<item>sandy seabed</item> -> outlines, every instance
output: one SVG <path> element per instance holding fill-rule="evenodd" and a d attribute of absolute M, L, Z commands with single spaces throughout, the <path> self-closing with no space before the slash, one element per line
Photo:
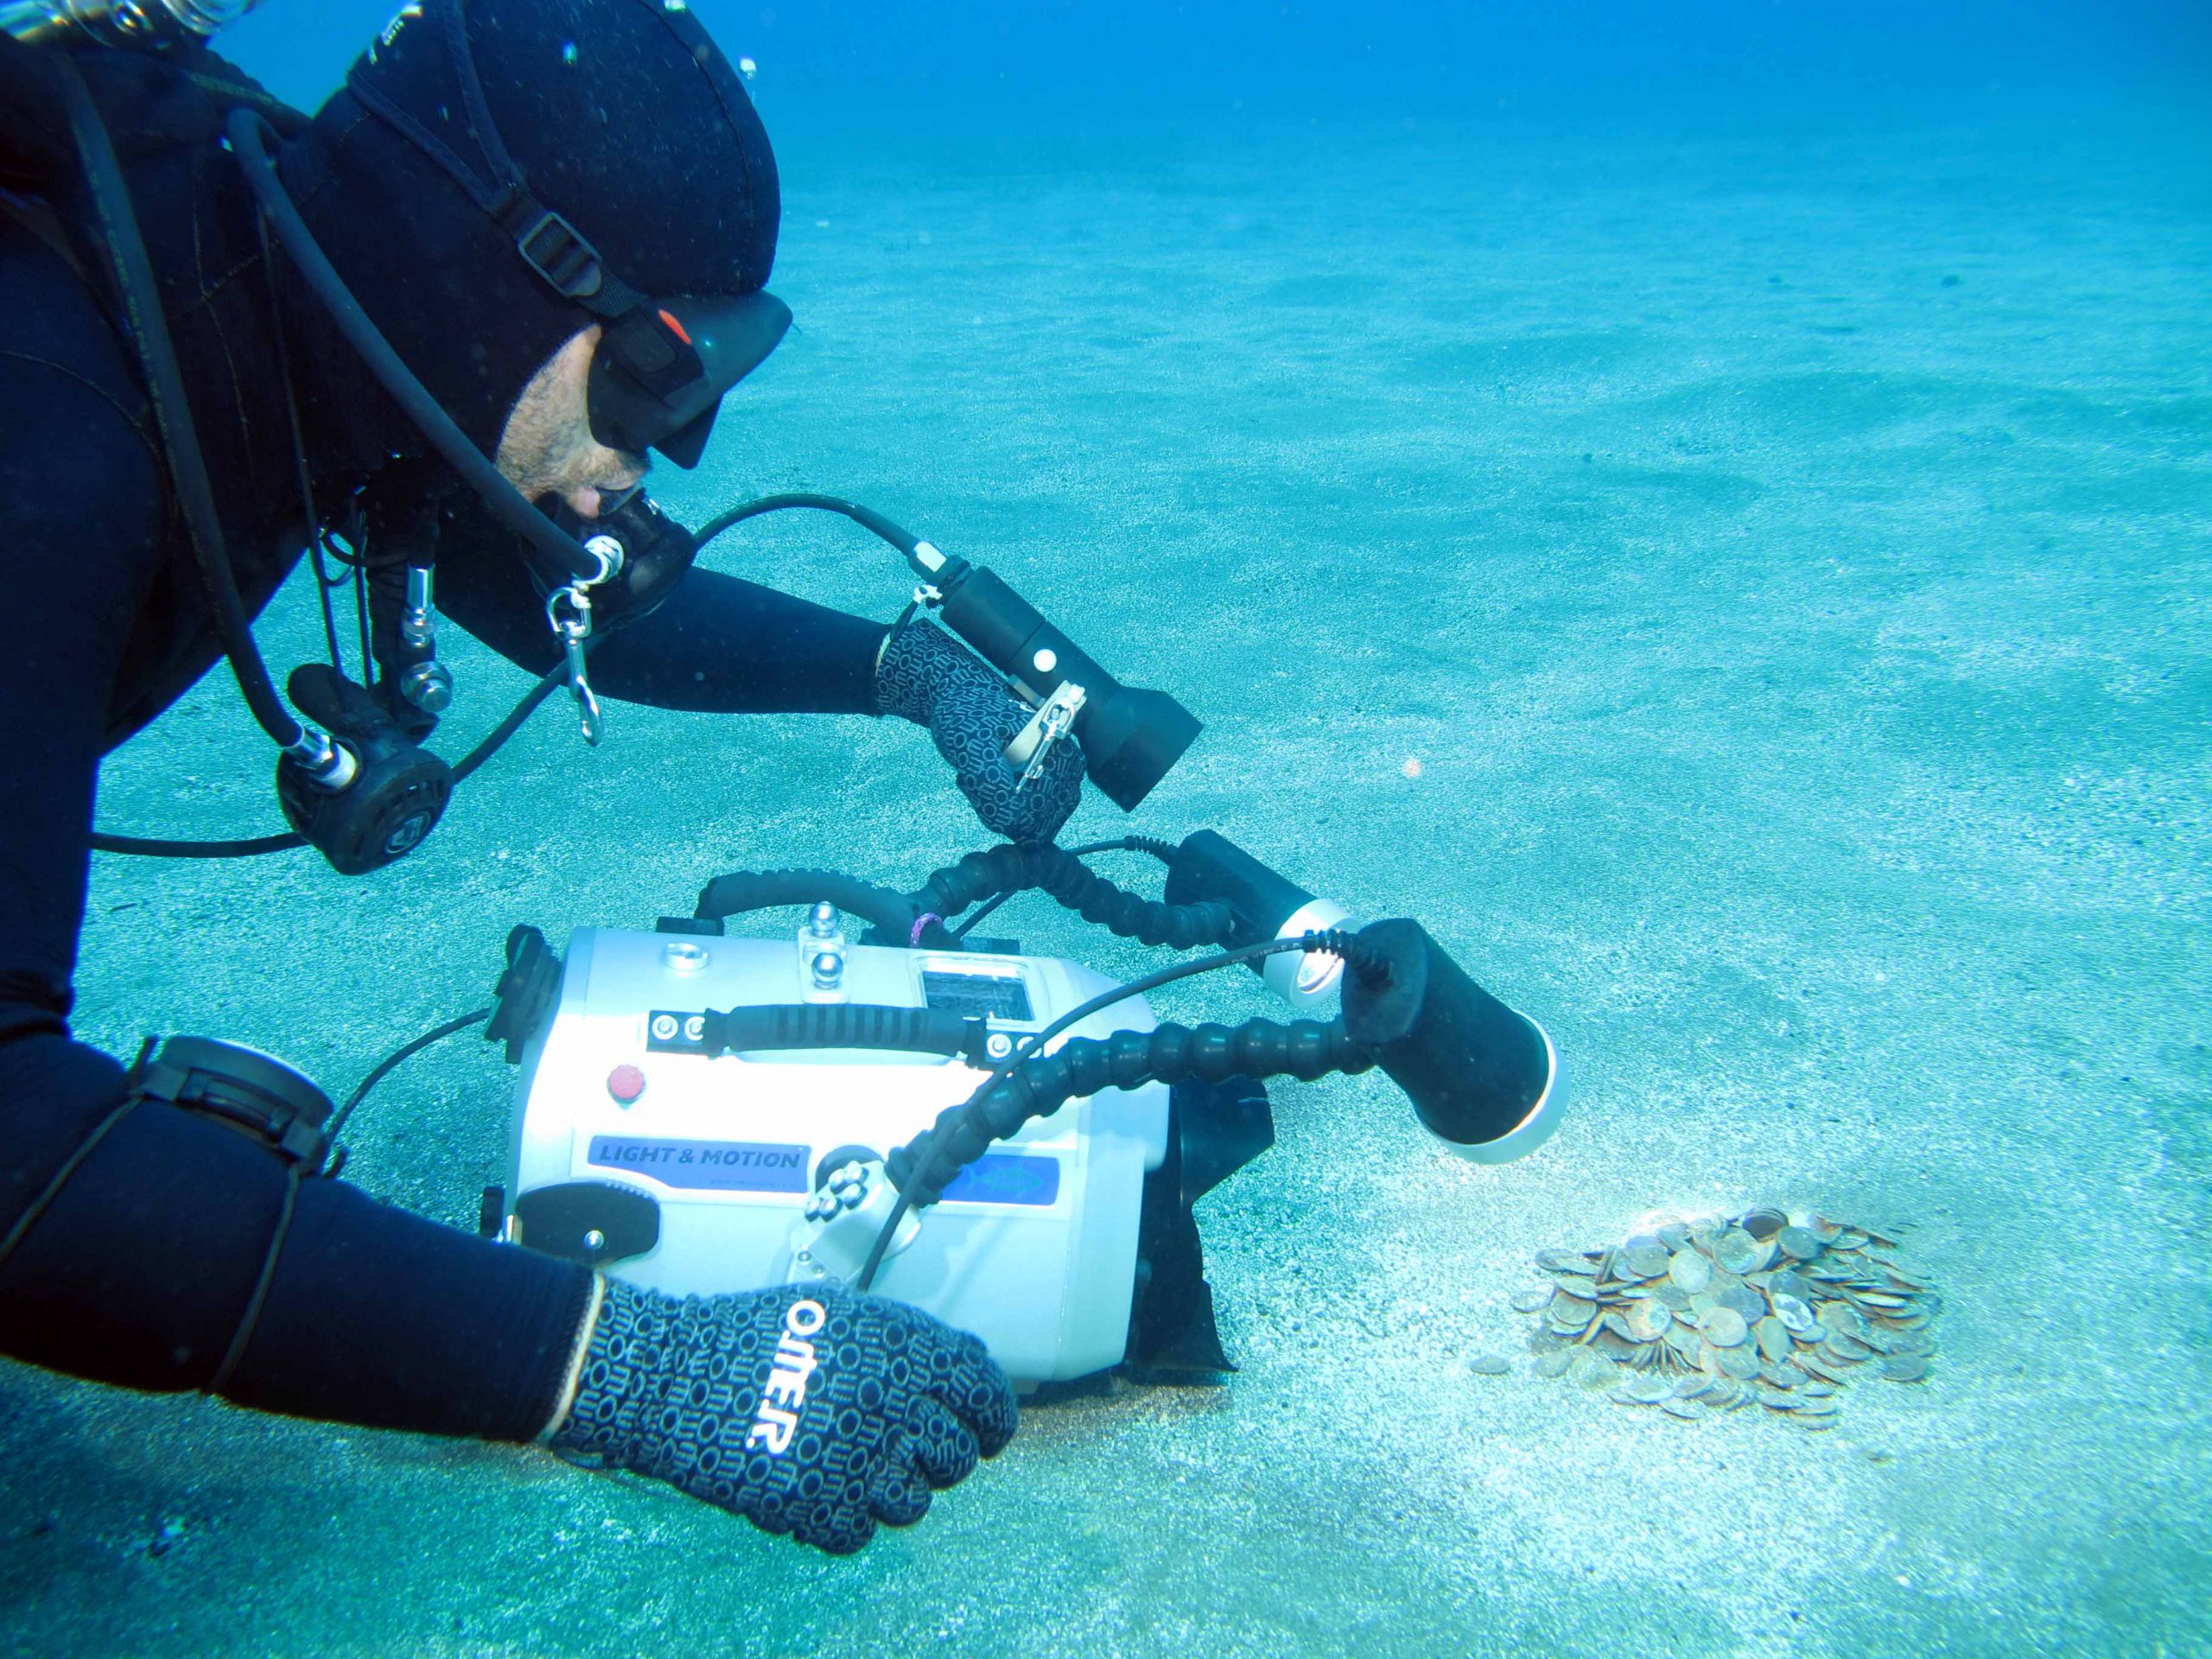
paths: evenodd
<path fill-rule="evenodd" d="M 2212 713 L 2212 151 L 2201 118 L 2032 110 L 1975 124 L 1770 126 L 1674 137 L 1514 125 L 888 145 L 786 137 L 787 226 L 777 284 L 803 325 L 665 498 L 695 523 L 731 497 L 784 486 L 849 493 L 1001 571 L 1127 678 L 1171 687 L 1210 723 L 1205 740 L 1133 820 L 1093 797 L 1071 835 L 1217 828 L 1362 914 L 1412 913 L 1558 1039 L 1575 1088 L 1568 1126 L 1525 1163 L 1478 1170 L 1440 1154 L 1381 1076 L 1275 1090 L 1279 1147 L 1200 1206 L 1236 1378 L 1211 1391 L 1105 1387 L 1030 1413 L 1017 1444 L 916 1529 L 832 1562 L 650 1484 L 585 1475 L 537 1453 L 284 1422 L 0 1370 L 0 1649 L 61 1655 L 1459 1655 L 2212 1654 L 2212 1347 L 2208 1347 L 2208 715 Z M 921 735 L 861 721 L 704 718 L 618 708 L 595 753 L 557 706 L 540 716 L 404 868 L 350 884 L 301 855 L 244 865 L 95 864 L 78 1028 L 119 1052 L 149 1027 L 221 1033 L 283 1052 L 340 1090 L 402 1038 L 483 1000 L 509 925 L 648 925 L 721 869 L 817 863 L 905 886 L 981 838 Z M 1948 1302 L 1929 1382 L 1853 1389 L 1834 1433 L 1807 1435 L 1756 1412 L 1688 1426 L 1468 1357 L 1526 1340 L 1507 1303 L 1535 1247 L 1616 1237 L 1645 1211 L 1770 1200 L 1891 1224 Z M 412 1063 L 363 1114 L 349 1174 L 381 1196 L 464 1225 L 500 1166 L 508 1082 L 493 1051 L 464 1038 Z M 103 822 L 150 833 L 260 834 L 273 824 L 265 750 L 219 673 L 105 769 Z M 713 563 L 885 618 L 911 585 L 895 558 L 846 525 L 782 518 L 734 533 Z M 1029 945 L 1127 972 L 1148 959 L 1032 900 L 1002 913 Z M 463 641 L 457 738 L 488 727 L 524 677 Z M 280 664 L 315 650 L 310 590 L 293 585 L 264 634 Z M 1171 993 L 1163 1013 L 1259 1011 L 1248 981 Z"/>

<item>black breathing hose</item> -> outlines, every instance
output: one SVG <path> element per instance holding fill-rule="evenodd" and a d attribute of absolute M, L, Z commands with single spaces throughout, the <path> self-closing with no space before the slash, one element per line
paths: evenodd
<path fill-rule="evenodd" d="M 302 276 L 380 385 L 455 471 L 477 492 L 504 525 L 562 569 L 588 578 L 599 570 L 601 563 L 523 496 L 469 439 L 404 362 L 348 289 L 318 245 L 283 186 L 266 140 L 275 129 L 255 110 L 238 106 L 226 118 L 226 133 L 257 204 Z"/>
<path fill-rule="evenodd" d="M 304 734 L 280 698 L 254 641 L 221 537 L 219 522 L 150 267 L 107 132 L 81 79 L 64 60 L 54 79 L 64 99 L 87 188 L 139 355 L 197 563 L 224 649 L 257 722 L 281 747 L 290 748 Z M 595 574 L 601 563 L 516 490 L 456 425 L 394 351 L 332 267 L 284 190 L 267 143 L 276 130 L 260 110 L 240 104 L 226 120 L 226 134 L 264 217 L 306 283 L 385 391 L 506 527 L 560 568 L 582 577 Z M 261 855 L 307 845 L 298 834 L 205 842 L 95 833 L 90 838 L 95 851 L 202 860 Z M 558 669 L 540 681 L 493 733 L 452 770 L 454 781 L 465 779 L 492 756 L 565 677 Z"/>
<path fill-rule="evenodd" d="M 237 588 L 181 373 L 161 305 L 160 292 L 114 149 L 97 106 L 73 63 L 57 54 L 52 82 L 60 92 L 117 295 L 134 343 L 196 564 L 218 635 L 247 704 L 264 731 L 281 747 L 289 749 L 306 734 L 282 701 L 252 639 L 248 614 Z"/>

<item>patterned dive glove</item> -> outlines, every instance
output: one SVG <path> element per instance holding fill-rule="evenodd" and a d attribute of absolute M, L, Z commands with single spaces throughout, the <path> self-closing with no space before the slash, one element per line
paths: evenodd
<path fill-rule="evenodd" d="M 979 1340 L 900 1302 L 830 1288 L 787 1287 L 743 1294 L 679 1299 L 611 1280 L 584 1355 L 575 1405 L 550 1440 L 553 1447 L 666 1481 L 683 1491 L 834 1554 L 853 1553 L 871 1539 L 877 1522 L 909 1526 L 929 1510 L 931 1489 L 950 1486 L 1008 1442 L 1018 1420 L 1010 1383 Z"/>
<path fill-rule="evenodd" d="M 885 646 L 877 671 L 876 696 L 880 709 L 928 728 L 938 752 L 954 766 L 958 785 L 987 828 L 1014 841 L 1047 841 L 1058 832 L 1079 802 L 1084 764 L 1076 743 L 1065 739 L 1055 745 L 1039 776 L 1019 789 L 1020 773 L 1005 760 L 1003 750 L 1030 721 L 1033 712 L 1006 689 L 996 675 L 932 624 L 911 623 L 896 630 Z"/>

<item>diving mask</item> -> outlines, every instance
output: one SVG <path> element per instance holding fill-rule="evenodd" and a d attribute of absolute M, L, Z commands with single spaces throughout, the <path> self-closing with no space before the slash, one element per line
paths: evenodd
<path fill-rule="evenodd" d="M 639 457 L 655 448 L 682 468 L 696 467 L 708 442 L 722 397 L 772 351 L 790 326 L 792 315 L 783 302 L 763 290 L 736 296 L 645 301 L 606 322 L 589 371 L 588 410 L 593 437 L 610 448 Z"/>

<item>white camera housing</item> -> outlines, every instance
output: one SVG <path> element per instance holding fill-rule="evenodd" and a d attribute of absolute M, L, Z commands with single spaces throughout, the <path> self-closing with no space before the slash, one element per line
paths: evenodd
<path fill-rule="evenodd" d="M 828 1156 L 886 1155 L 969 1097 L 985 1075 L 959 1058 L 855 1050 L 705 1054 L 685 1050 L 685 1020 L 709 1009 L 824 1001 L 817 942 L 583 929 L 570 935 L 555 1010 L 523 1052 L 515 1101 L 508 1192 L 511 1205 L 537 1189 L 576 1182 L 607 1182 L 646 1194 L 658 1205 L 659 1238 L 649 1251 L 608 1262 L 608 1273 L 677 1296 L 741 1291 L 785 1281 Z M 1144 1178 L 1166 1156 L 1169 1090 L 1154 1084 L 1075 1100 L 993 1147 L 925 1215 L 918 1236 L 884 1263 L 872 1287 L 981 1337 L 1011 1376 L 1026 1382 L 1075 1378 L 1120 1363 L 1128 1340 Z M 834 994 L 855 1004 L 950 1009 L 1019 1039 L 1112 987 L 1090 969 L 1062 959 L 853 946 L 843 956 Z M 1054 1042 L 1153 1029 L 1156 1020 L 1139 997 L 1078 1023 Z"/>

